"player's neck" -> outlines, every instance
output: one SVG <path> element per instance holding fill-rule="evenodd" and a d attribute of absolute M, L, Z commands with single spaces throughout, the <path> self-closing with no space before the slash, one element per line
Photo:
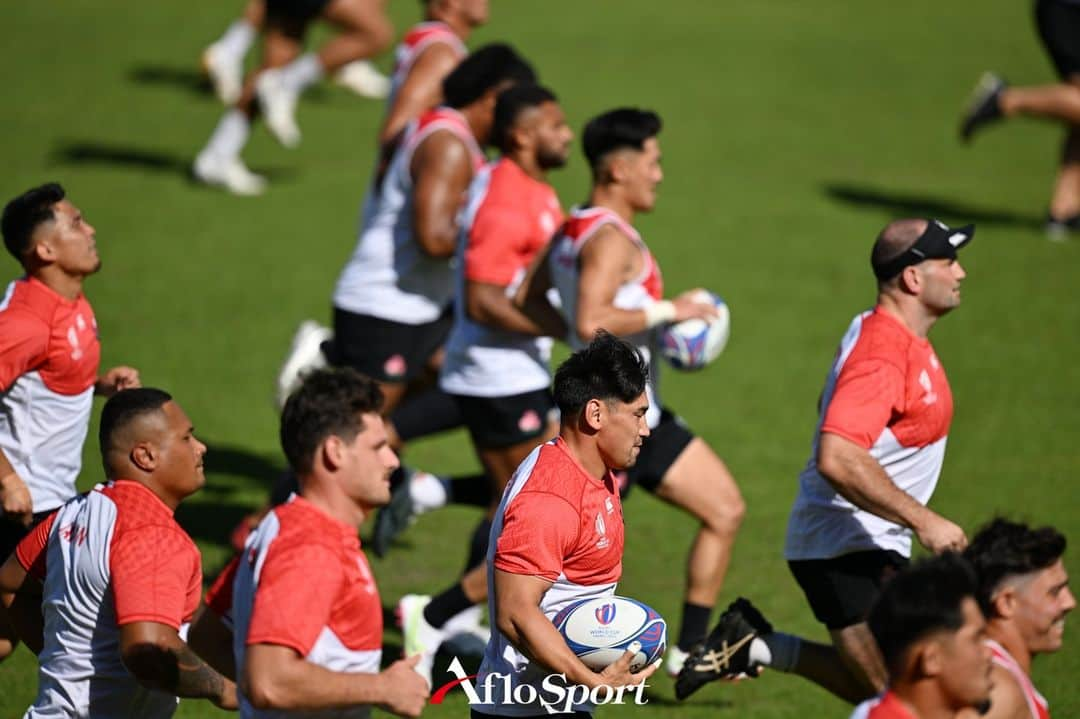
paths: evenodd
<path fill-rule="evenodd" d="M 593 436 L 581 433 L 576 428 L 563 425 L 560 431 L 560 437 L 566 445 L 573 457 L 589 476 L 602 481 L 609 471 L 600 454 Z"/>
<path fill-rule="evenodd" d="M 614 187 L 607 185 L 595 185 L 590 193 L 589 206 L 596 207 L 603 207 L 613 211 L 629 224 L 633 224 L 636 213 L 629 201 Z"/>
<path fill-rule="evenodd" d="M 490 133 L 491 123 L 491 113 L 483 108 L 480 103 L 473 103 L 457 110 L 465 120 L 470 129 L 471 133 L 481 147 L 487 144 L 487 140 Z"/>
<path fill-rule="evenodd" d="M 82 292 L 83 276 L 73 276 L 52 265 L 37 268 L 29 274 L 55 292 L 68 300 L 75 300 Z"/>
<path fill-rule="evenodd" d="M 926 678 L 908 683 L 894 683 L 891 689 L 894 694 L 915 719 L 954 719 L 956 712 L 949 704 L 936 678 Z"/>
<path fill-rule="evenodd" d="M 886 292 L 878 294 L 877 304 L 884 311 L 898 320 L 914 334 L 923 339 L 927 338 L 930 330 L 938 318 L 929 314 L 920 304 L 899 300 L 893 295 Z"/>
<path fill-rule="evenodd" d="M 540 182 L 546 182 L 546 172 L 536 160 L 535 152 L 516 152 L 506 156 L 527 175 L 531 178 Z"/>
<path fill-rule="evenodd" d="M 437 13 L 427 16 L 426 21 L 440 22 L 448 26 L 455 35 L 464 42 L 466 41 L 471 33 L 472 28 L 464 19 L 457 15 Z"/>
<path fill-rule="evenodd" d="M 301 478 L 301 496 L 314 506 L 329 516 L 348 526 L 354 526 L 358 529 L 363 523 L 367 515 L 365 509 L 357 504 L 340 491 L 335 482 L 329 478 L 312 477 Z"/>
<path fill-rule="evenodd" d="M 1031 670 L 1032 657 L 1020 632 L 1012 622 L 998 618 L 993 618 L 987 623 L 986 637 L 994 641 L 1003 647 L 1022 669 L 1024 673 L 1030 676 Z"/>

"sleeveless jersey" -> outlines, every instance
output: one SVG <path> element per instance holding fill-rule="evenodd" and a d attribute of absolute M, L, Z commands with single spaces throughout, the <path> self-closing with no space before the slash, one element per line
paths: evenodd
<path fill-rule="evenodd" d="M 1005 669 L 1012 676 L 1019 686 L 1024 696 L 1031 714 L 1032 719 L 1050 719 L 1049 707 L 1048 702 L 1036 689 L 1029 676 L 1005 648 L 992 639 L 985 639 L 986 643 L 991 649 L 993 663 Z"/>
<path fill-rule="evenodd" d="M 638 276 L 624 283 L 617 289 L 613 304 L 617 308 L 625 310 L 642 310 L 663 298 L 663 285 L 659 267 L 648 248 L 637 231 L 613 211 L 603 207 L 572 208 L 569 217 L 556 237 L 549 261 L 549 271 L 552 282 L 560 297 L 562 311 L 570 330 L 570 344 L 575 350 L 585 346 L 575 332 L 580 274 L 579 255 L 585 244 L 604 226 L 613 225 L 639 248 L 642 256 L 642 268 Z M 650 428 L 655 428 L 659 423 L 661 412 L 659 392 L 659 366 L 656 333 L 651 328 L 624 338 L 636 346 L 642 354 L 649 367 L 649 378 L 646 390 L 649 402 L 646 418 Z"/>
<path fill-rule="evenodd" d="M 459 60 L 464 58 L 468 53 L 466 46 L 447 24 L 440 21 L 425 21 L 413 26 L 405 35 L 395 50 L 395 61 L 391 81 L 391 88 L 386 104 L 387 108 L 393 107 L 397 94 L 407 78 L 416 60 L 430 47 L 437 44 L 445 44 L 451 47 Z"/>
<path fill-rule="evenodd" d="M 825 559 L 859 551 L 879 549 L 894 550 L 906 557 L 911 553 L 911 530 L 858 508 L 840 495 L 816 469 L 821 432 L 835 433 L 865 448 L 899 488 L 924 505 L 931 499 L 941 471 L 954 407 L 947 376 L 929 341 L 913 334 L 899 319 L 879 307 L 855 316 L 841 342 L 821 395 L 819 423 L 814 436 L 811 455 L 799 479 L 799 489 L 788 523 L 785 556 L 788 560 Z"/>
<path fill-rule="evenodd" d="M 857 706 L 851 715 L 849 719 L 918 719 L 907 708 L 899 698 L 892 691 L 888 691 L 883 694 L 863 702 Z"/>
<path fill-rule="evenodd" d="M 463 218 L 457 254 L 456 288 L 455 320 L 446 345 L 446 357 L 441 371 L 440 386 L 449 393 L 479 397 L 506 397 L 547 388 L 552 383 L 549 368 L 551 338 L 524 335 L 477 322 L 467 314 L 465 303 L 466 282 L 472 281 L 504 286 L 506 295 L 512 298 L 537 253 L 545 247 L 562 221 L 562 213 L 557 196 L 551 186 L 528 176 L 514 161 L 504 158 L 481 170 L 470 186 L 469 198 Z"/>
<path fill-rule="evenodd" d="M 453 292 L 453 273 L 450 259 L 432 257 L 425 253 L 414 237 L 414 189 L 410 166 L 415 150 L 434 133 L 442 131 L 450 132 L 468 148 L 475 172 L 482 167 L 485 158 L 464 117 L 452 108 L 440 107 L 425 113 L 407 126 L 403 140 L 394 154 L 374 205 L 364 216 L 356 249 L 340 275 L 333 296 L 334 306 L 347 311 L 410 325 L 424 324 L 438 319 L 450 304 Z"/>

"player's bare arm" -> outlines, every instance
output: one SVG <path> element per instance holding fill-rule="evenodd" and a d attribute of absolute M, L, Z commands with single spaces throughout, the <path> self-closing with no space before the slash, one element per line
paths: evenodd
<path fill-rule="evenodd" d="M 33 512 L 31 495 L 25 483 L 18 475 L 2 450 L 0 450 L 0 506 L 7 517 L 19 520 L 28 526 L 32 519 Z"/>
<path fill-rule="evenodd" d="M 603 685 L 617 687 L 639 684 L 656 670 L 656 666 L 650 666 L 635 674 L 628 670 L 633 653 L 627 652 L 600 674 L 586 667 L 571 650 L 553 624 L 539 608 L 542 597 L 551 586 L 551 582 L 537 576 L 519 575 L 495 569 L 494 573 L 496 604 L 496 621 L 498 628 L 508 640 L 535 662 L 557 673 L 565 674 L 569 682 L 592 688 Z"/>
<path fill-rule="evenodd" d="M 434 257 L 450 257 L 455 251 L 458 233 L 457 216 L 466 190 L 473 174 L 472 160 L 468 150 L 462 141 L 449 131 L 437 131 L 419 145 L 413 157 L 410 169 L 414 184 L 414 224 L 416 239 L 423 251 Z"/>
<path fill-rule="evenodd" d="M 19 638 L 35 654 L 39 654 L 43 647 L 43 624 L 41 608 L 42 598 L 42 586 L 40 581 L 27 572 L 13 553 L 0 568 L 0 604 L 10 623 Z"/>
<path fill-rule="evenodd" d="M 548 266 L 554 243 L 550 243 L 533 259 L 513 299 L 515 306 L 535 323 L 545 328 L 546 335 L 561 339 L 567 338 L 568 328 L 562 314 L 551 304 L 548 293 L 553 287 Z"/>
<path fill-rule="evenodd" d="M 108 370 L 99 377 L 95 384 L 95 394 L 99 396 L 110 397 L 120 391 L 141 387 L 140 373 L 134 368 L 126 366 L 118 366 Z"/>
<path fill-rule="evenodd" d="M 446 43 L 436 43 L 424 50 L 415 60 L 406 79 L 397 92 L 392 106 L 388 109 L 378 136 L 380 147 L 392 144 L 409 121 L 427 110 L 436 106 L 442 101 L 442 80 L 458 65 L 459 59 L 456 50 Z"/>
<path fill-rule="evenodd" d="M 985 713 L 981 713 L 971 708 L 965 709 L 956 714 L 956 719 L 1031 719 L 1031 710 L 1020 687 L 1013 676 L 1004 668 L 996 664 L 991 669 L 992 685 L 990 696 L 990 707 Z"/>
<path fill-rule="evenodd" d="M 134 677 L 146 687 L 171 693 L 179 697 L 204 698 L 224 709 L 238 708 L 235 684 L 207 664 L 179 636 L 178 631 L 169 625 L 148 621 L 138 621 L 120 626 L 120 651 L 123 662 Z"/>
<path fill-rule="evenodd" d="M 466 280 L 465 296 L 467 314 L 475 321 L 505 330 L 531 336 L 548 336 L 551 329 L 558 329 L 558 325 L 545 327 L 535 321 L 520 310 L 506 293 L 506 287 L 501 285 Z"/>
<path fill-rule="evenodd" d="M 233 633 L 216 612 L 204 605 L 198 610 L 190 626 L 187 639 L 189 646 L 214 669 L 230 680 L 236 681 L 236 669 L 233 651 Z"/>
<path fill-rule="evenodd" d="M 961 528 L 923 505 L 895 485 L 880 464 L 860 445 L 842 436 L 828 432 L 822 432 L 818 457 L 818 471 L 843 497 L 858 507 L 885 519 L 908 527 L 914 531 L 920 542 L 928 549 L 936 553 L 948 550 L 960 550 L 966 546 L 967 540 Z"/>
<path fill-rule="evenodd" d="M 304 711 L 367 705 L 378 705 L 400 716 L 412 717 L 419 716 L 428 695 L 428 687 L 423 678 L 413 669 L 418 657 L 398 661 L 379 674 L 336 672 L 307 661 L 292 648 L 281 645 L 260 643 L 248 646 L 240 681 L 241 690 L 256 708 Z"/>

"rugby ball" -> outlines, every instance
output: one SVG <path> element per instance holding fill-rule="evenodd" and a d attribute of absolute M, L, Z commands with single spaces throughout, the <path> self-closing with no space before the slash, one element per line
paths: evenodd
<path fill-rule="evenodd" d="M 684 371 L 692 371 L 701 369 L 717 358 L 725 348 L 728 341 L 730 330 L 730 315 L 728 307 L 722 298 L 710 292 L 704 290 L 698 293 L 703 304 L 711 302 L 717 309 L 718 316 L 712 320 L 690 319 L 668 325 L 661 330 L 659 338 L 660 353 L 676 369 Z"/>
<path fill-rule="evenodd" d="M 613 595 L 577 601 L 558 612 L 552 621 L 570 648 L 589 668 L 600 671 L 619 659 L 632 643 L 640 645 L 629 668 L 633 672 L 639 671 L 663 657 L 666 646 L 666 622 L 650 607 L 633 599 Z"/>

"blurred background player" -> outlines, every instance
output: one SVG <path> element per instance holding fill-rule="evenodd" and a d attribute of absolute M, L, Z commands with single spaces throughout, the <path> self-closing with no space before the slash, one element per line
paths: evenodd
<path fill-rule="evenodd" d="M 976 600 L 976 580 L 971 568 L 959 555 L 949 553 L 924 560 L 902 571 L 886 584 L 869 615 L 870 630 L 880 648 L 890 677 L 887 690 L 883 695 L 867 701 L 856 708 L 850 719 L 949 719 L 970 708 L 986 706 L 991 688 L 990 654 L 985 643 L 986 623 Z"/>
<path fill-rule="evenodd" d="M 44 595 L 35 612 L 15 610 L 22 639 L 37 653 L 40 665 L 38 695 L 25 717 L 139 717 L 167 719 L 175 712 L 179 697 L 205 698 L 224 709 L 237 709 L 235 685 L 205 663 L 181 638 L 199 602 L 202 586 L 201 556 L 195 544 L 172 516 L 180 503 L 205 485 L 203 461 L 206 450 L 181 407 L 160 389 L 141 388 L 118 392 L 103 408 L 100 427 L 100 445 L 108 482 L 70 500 L 28 534 L 0 570 L 0 588 L 9 611 L 37 587 Z"/>
<path fill-rule="evenodd" d="M 377 705 L 402 716 L 419 717 L 429 690 L 413 668 L 420 657 L 397 661 L 381 672 L 383 613 L 377 586 L 356 532 L 373 509 L 389 501 L 389 476 L 399 463 L 389 444 L 380 412 L 382 397 L 376 383 L 351 369 L 321 369 L 308 376 L 286 403 L 281 417 L 280 440 L 292 470 L 298 476 L 299 492 L 271 511 L 253 532 L 242 554 L 233 560 L 208 594 L 207 603 L 212 613 L 227 619 L 235 629 L 232 646 L 240 687 L 241 714 L 246 717 L 333 716 L 367 716 L 367 707 Z M 208 636 L 203 625 L 218 620 L 205 612 L 193 630 L 194 636 Z"/>
<path fill-rule="evenodd" d="M 51 183 L 30 189 L 7 203 L 0 224 L 6 248 L 26 273 L 9 284 L 0 302 L 0 562 L 7 558 L 32 527 L 54 509 L 75 495 L 94 394 L 109 396 L 119 390 L 139 386 L 139 372 L 129 367 L 115 367 L 99 376 L 100 346 L 94 312 L 83 292 L 83 281 L 101 268 L 93 228 L 67 198 L 61 185 Z M 11 654 L 17 641 L 10 626 L 0 618 L 0 660 Z"/>
<path fill-rule="evenodd" d="M 745 507 L 737 485 L 723 462 L 702 439 L 695 437 L 676 415 L 662 404 L 659 394 L 659 365 L 654 330 L 664 323 L 716 316 L 714 307 L 694 300 L 697 289 L 665 301 L 660 270 L 649 249 L 632 225 L 635 215 L 653 210 L 657 187 L 663 177 L 659 142 L 661 120 L 654 112 L 625 108 L 607 112 L 589 121 L 583 133 L 584 151 L 592 172 L 593 183 L 586 206 L 575 207 L 553 243 L 544 269 L 537 272 L 523 294 L 537 298 L 553 285 L 558 291 L 572 346 L 579 346 L 601 328 L 632 342 L 649 364 L 648 392 L 650 437 L 633 467 L 628 470 L 629 480 L 695 517 L 702 523 L 689 551 L 682 621 L 679 632 L 664 663 L 669 673 L 676 674 L 688 652 L 706 637 L 711 612 L 722 584 Z"/>
<path fill-rule="evenodd" d="M 568 684 L 617 687 L 641 683 L 656 670 L 655 664 L 631 675 L 629 651 L 600 673 L 589 668 L 574 654 L 551 621 L 558 610 L 578 600 L 613 595 L 622 570 L 624 527 L 618 482 L 613 472 L 634 466 L 650 433 L 646 418 L 648 365 L 635 346 L 601 330 L 590 344 L 574 353 L 556 371 L 553 394 L 561 412 L 559 437 L 534 449 L 518 469 L 507 488 L 494 519 L 487 564 L 490 587 L 489 608 L 495 627 L 475 683 L 492 687 L 490 705 L 472 705 L 472 716 L 545 716 L 545 709 L 535 700 L 531 706 L 519 700 L 530 685 L 536 698 L 546 673 L 563 674 Z M 586 699 L 572 706 L 572 717 L 588 717 L 594 708 Z M 489 673 L 505 677 L 491 683 Z"/>
<path fill-rule="evenodd" d="M 204 50 L 201 59 L 202 68 L 210 80 L 216 94 L 223 104 L 230 106 L 239 101 L 243 86 L 244 59 L 253 44 L 257 34 L 262 30 L 266 12 L 266 0 L 248 0 L 244 7 L 241 17 L 232 22 L 220 38 Z M 369 60 L 356 60 L 341 67 L 334 75 L 334 81 L 363 97 L 381 99 L 386 97 L 390 89 L 390 80 L 379 72 Z"/>
<path fill-rule="evenodd" d="M 1045 228 L 1052 239 L 1061 239 L 1068 233 L 1080 230 L 1080 4 L 1074 0 L 1037 0 L 1034 6 L 1036 23 L 1041 41 L 1056 69 L 1061 82 L 1044 86 L 1011 87 L 993 73 L 984 74 L 974 92 L 971 103 L 962 120 L 961 139 L 968 143 L 977 131 L 1000 119 L 1023 115 L 1047 119 L 1064 124 L 1067 128 L 1060 163 L 1051 198 Z"/>
<path fill-rule="evenodd" d="M 1068 586 L 1068 575 L 1062 561 L 1067 539 L 1052 527 L 1032 528 L 1026 525 L 999 518 L 994 520 L 976 533 L 964 554 L 974 565 L 978 581 L 978 598 L 988 622 L 986 641 L 993 654 L 993 686 L 989 711 L 981 714 L 991 719 L 1050 719 L 1048 702 L 1036 689 L 1031 679 L 1032 662 L 1036 654 L 1052 653 L 1061 649 L 1066 615 L 1076 607 L 1076 601 Z M 967 716 L 971 719 L 979 715 L 973 712 Z"/>
<path fill-rule="evenodd" d="M 326 75 L 357 59 L 374 56 L 388 47 L 392 41 L 393 28 L 385 14 L 385 0 L 264 0 L 266 4 L 262 66 L 246 78 L 242 92 L 234 107 L 222 117 L 205 146 L 196 157 L 193 168 L 194 177 L 205 184 L 222 187 L 237 195 L 255 195 L 265 191 L 265 179 L 251 172 L 239 157 L 250 135 L 251 125 L 257 111 L 263 114 L 270 132 L 286 147 L 296 147 L 300 141 L 300 132 L 295 120 L 295 107 L 302 92 Z M 340 30 L 317 51 L 301 55 L 305 35 L 312 22 L 320 17 Z"/>
<path fill-rule="evenodd" d="M 549 369 L 551 336 L 564 337 L 566 328 L 559 313 L 548 304 L 542 325 L 516 309 L 512 299 L 534 257 L 545 248 L 563 219 L 558 197 L 546 180 L 548 171 L 566 165 L 572 134 L 560 105 L 550 89 L 523 83 L 500 93 L 495 107 L 492 140 L 504 155 L 481 170 L 471 184 L 458 245 L 453 329 L 448 338 L 439 386 L 458 403 L 479 460 L 492 483 L 493 507 L 476 528 L 470 541 L 465 578 L 433 598 L 408 594 L 398 603 L 407 654 L 422 653 L 428 666 L 443 638 L 443 626 L 450 618 L 487 599 L 485 560 L 492 517 L 506 484 L 519 465 L 538 444 L 553 437 L 558 430 Z"/>
<path fill-rule="evenodd" d="M 704 652 L 688 661 L 675 689 L 682 699 L 711 679 L 756 673 L 756 664 L 798 674 L 854 704 L 879 692 L 886 684 L 886 669 L 865 618 L 884 581 L 909 562 L 912 533 L 931 552 L 963 549 L 967 542 L 962 528 L 926 507 L 939 478 L 953 412 L 953 400 L 945 371 L 927 337 L 935 322 L 960 304 L 960 285 L 965 276 L 956 252 L 973 238 L 974 227 L 951 229 L 936 220 L 904 219 L 889 223 L 876 238 L 870 258 L 878 289 L 876 307 L 856 316 L 842 339 L 819 401 L 819 422 L 788 523 L 785 556 L 817 620 L 827 627 L 832 641 L 828 646 L 775 631 L 744 598 L 730 606 L 708 639 Z"/>

